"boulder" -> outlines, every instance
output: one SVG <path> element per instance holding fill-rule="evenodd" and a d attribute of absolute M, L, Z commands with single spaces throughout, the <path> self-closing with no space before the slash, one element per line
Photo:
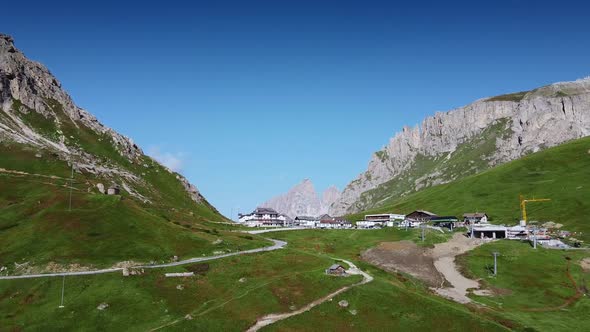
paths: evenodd
<path fill-rule="evenodd" d="M 100 183 L 96 184 L 96 186 L 97 188 L 101 194 L 105 194 L 106 193 L 104 184 Z"/>
<path fill-rule="evenodd" d="M 109 305 L 108 303 L 104 303 L 104 302 L 100 304 L 97 307 L 97 309 L 101 311 L 106 309 L 110 306 Z"/>

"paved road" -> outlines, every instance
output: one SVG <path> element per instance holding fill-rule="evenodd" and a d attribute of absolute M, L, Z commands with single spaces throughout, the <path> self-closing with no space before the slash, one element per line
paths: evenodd
<path fill-rule="evenodd" d="M 287 242 L 273 239 L 266 239 L 275 243 L 271 246 L 236 252 L 218 255 L 202 257 L 198 257 L 170 263 L 154 265 L 133 266 L 133 268 L 141 268 L 148 269 L 178 266 L 199 262 L 219 259 L 232 256 L 277 250 L 286 246 Z M 21 279 L 67 276 L 92 275 L 116 272 L 124 270 L 122 268 L 107 268 L 109 269 L 104 269 L 89 271 L 68 272 L 26 275 L 4 276 L 0 276 L 0 280 Z"/>

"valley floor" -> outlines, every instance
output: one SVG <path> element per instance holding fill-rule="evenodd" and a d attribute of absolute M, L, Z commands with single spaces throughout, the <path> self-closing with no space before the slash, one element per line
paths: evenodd
<path fill-rule="evenodd" d="M 539 249 L 534 251 L 528 244 L 510 241 L 500 241 L 483 244 L 474 249 L 473 243 L 463 243 L 458 234 L 442 234 L 433 230 L 427 231 L 425 242 L 421 242 L 419 232 L 415 230 L 383 229 L 366 231 L 344 230 L 302 230 L 287 232 L 271 232 L 264 235 L 288 243 L 283 249 L 222 258 L 212 261 L 202 261 L 180 266 L 170 266 L 146 270 L 144 274 L 127 277 L 117 274 L 65 276 L 64 308 L 60 308 L 62 278 L 0 280 L 0 330 L 124 330 L 135 331 L 158 330 L 170 331 L 193 330 L 256 331 L 324 331 L 328 330 L 361 331 L 389 330 L 393 327 L 402 330 L 431 331 L 466 330 L 484 331 L 527 330 L 548 331 L 583 330 L 590 326 L 590 303 L 586 297 L 588 272 L 579 265 L 590 253 Z M 372 261 L 371 250 L 410 252 L 403 248 L 411 248 L 414 253 L 429 253 L 430 260 L 424 260 L 436 269 L 437 262 L 452 268 L 452 273 L 437 273 L 438 277 L 430 280 L 412 276 L 411 271 L 395 270 L 385 262 Z M 363 274 L 342 278 L 325 275 L 324 270 L 335 262 L 337 258 L 349 262 L 352 270 L 356 266 Z M 468 298 L 471 303 L 461 304 L 437 295 L 433 289 L 442 287 Z M 459 277 L 475 281 L 492 296 L 477 296 L 472 288 L 452 278 L 459 271 Z M 490 276 L 491 250 L 500 251 L 498 277 Z M 164 272 L 194 272 L 196 277 L 166 278 Z M 456 268 L 443 264 L 451 257 L 455 258 Z M 395 256 L 384 256 L 385 261 Z"/>

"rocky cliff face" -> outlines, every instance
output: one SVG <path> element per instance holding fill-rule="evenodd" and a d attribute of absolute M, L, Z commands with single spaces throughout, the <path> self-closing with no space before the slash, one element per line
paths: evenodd
<path fill-rule="evenodd" d="M 340 193 L 336 187 L 330 187 L 323 193 L 321 198 L 317 193 L 311 180 L 306 179 L 291 189 L 286 193 L 273 198 L 262 204 L 260 206 L 272 208 L 281 213 L 293 218 L 297 216 L 318 216 L 328 212 L 329 208 L 338 198 Z"/>
<path fill-rule="evenodd" d="M 93 115 L 75 105 L 72 99 L 65 91 L 57 79 L 41 64 L 27 59 L 24 54 L 15 47 L 13 39 L 8 35 L 0 34 L 0 143 L 21 145 L 41 151 L 48 151 L 73 164 L 77 172 L 92 174 L 104 182 L 110 182 L 118 184 L 131 195 L 145 202 L 151 201 L 144 193 L 157 189 L 144 179 L 150 172 L 157 173 L 161 167 L 168 172 L 172 173 L 152 159 L 144 155 L 141 149 L 130 139 L 101 124 Z M 179 174 L 172 174 L 194 202 L 201 202 L 203 199 L 198 190 Z"/>
<path fill-rule="evenodd" d="M 590 77 L 576 81 L 558 83 L 526 92 L 505 95 L 479 100 L 469 105 L 446 112 L 439 112 L 423 121 L 421 125 L 413 128 L 406 127 L 392 138 L 384 148 L 373 155 L 367 170 L 345 188 L 339 200 L 331 206 L 330 212 L 337 215 L 356 212 L 379 205 L 383 201 L 429 186 L 447 182 L 478 172 L 495 165 L 519 158 L 524 155 L 574 139 L 590 135 Z"/>

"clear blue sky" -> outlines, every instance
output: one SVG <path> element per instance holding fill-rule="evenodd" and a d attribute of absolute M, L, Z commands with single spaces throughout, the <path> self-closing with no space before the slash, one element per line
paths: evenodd
<path fill-rule="evenodd" d="M 320 191 L 333 183 L 341 189 L 365 169 L 371 154 L 382 147 L 404 125 L 415 125 L 428 114 L 461 106 L 481 97 L 529 89 L 557 81 L 571 80 L 590 75 L 590 42 L 589 7 L 582 1 L 492 1 L 486 2 L 416 1 L 394 6 L 389 2 L 355 1 L 199 1 L 197 6 L 170 0 L 139 6 L 107 1 L 95 3 L 25 2 L 11 1 L 2 5 L 1 31 L 15 36 L 17 46 L 30 57 L 48 66 L 80 106 L 94 113 L 103 123 L 133 138 L 144 150 L 173 163 L 227 216 L 234 207 L 246 212 L 268 198 L 286 190 L 304 178 L 311 178 Z"/>

